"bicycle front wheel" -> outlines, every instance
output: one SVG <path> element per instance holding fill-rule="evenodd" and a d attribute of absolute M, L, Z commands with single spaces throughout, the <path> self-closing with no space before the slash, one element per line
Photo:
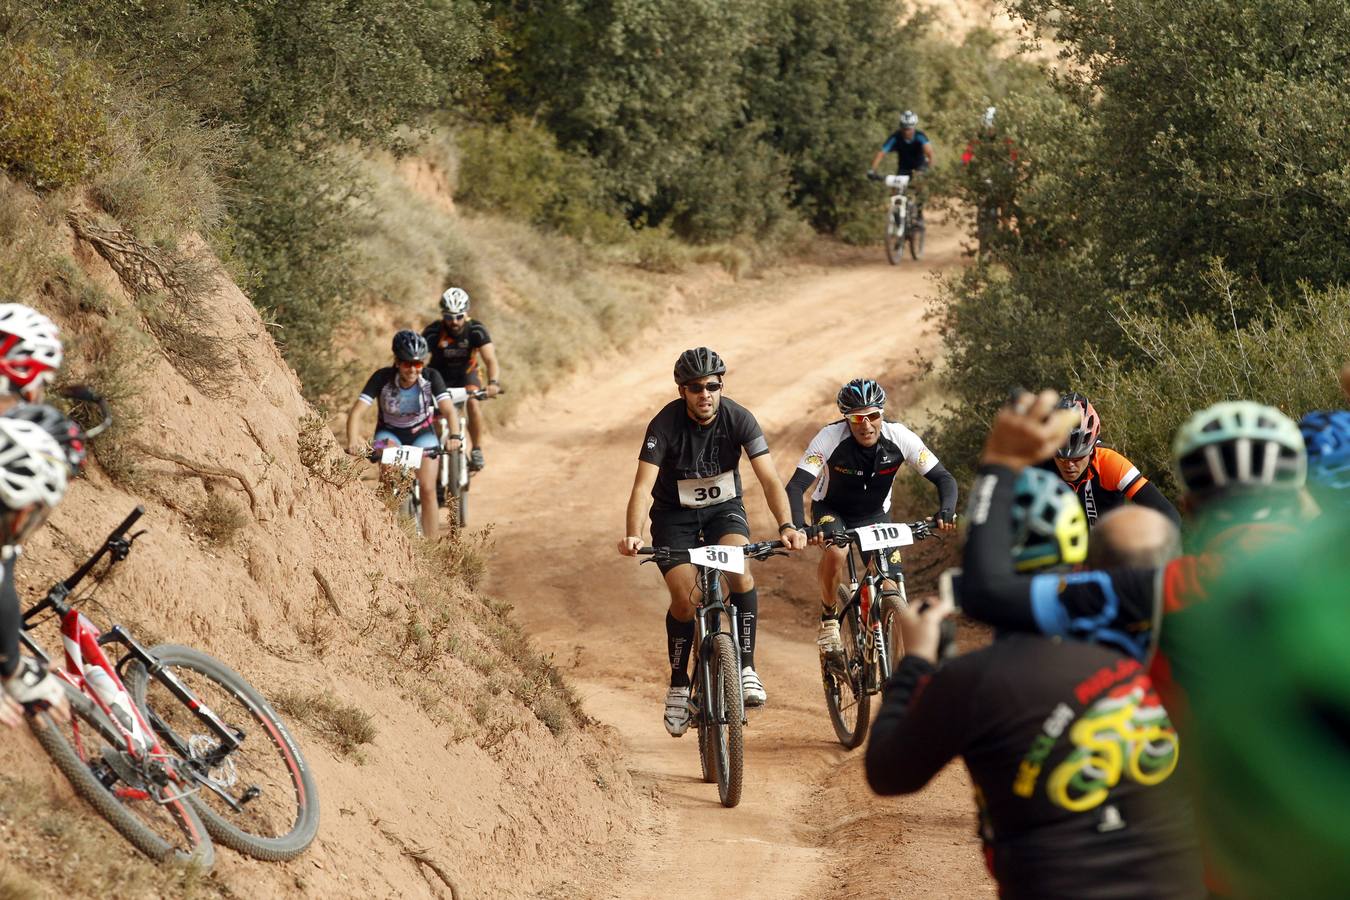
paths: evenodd
<path fill-rule="evenodd" d="M 207 654 L 188 647 L 167 644 L 155 647 L 149 652 L 203 704 L 213 711 L 240 740 L 240 747 L 221 758 L 219 738 L 196 713 L 171 692 L 161 675 L 149 676 L 138 660 L 129 663 L 125 679 L 133 696 L 166 746 L 193 766 L 204 786 L 192 798 L 209 832 L 223 845 L 260 859 L 275 861 L 295 858 L 313 842 L 319 823 L 319 799 L 313 776 L 293 737 L 269 703 L 236 672 Z"/>
<path fill-rule="evenodd" d="M 177 783 L 157 784 L 146 772 L 154 764 L 145 757 L 129 754 L 120 732 L 90 698 L 62 680 L 70 707 L 71 721 L 62 725 L 46 711 L 29 717 L 29 724 L 36 738 L 81 797 L 85 799 L 137 849 L 153 860 L 178 862 L 209 870 L 214 861 L 214 848 L 207 830 L 191 804 L 180 796 L 166 801 L 185 788 Z"/>
<path fill-rule="evenodd" d="M 924 241 L 926 232 L 926 228 L 911 228 L 906 236 L 911 257 L 916 261 L 922 258 L 924 250 Z"/>
<path fill-rule="evenodd" d="M 459 526 L 463 527 L 467 525 L 467 488 L 469 480 L 465 455 L 462 449 L 448 452 L 447 463 L 449 470 L 449 493 L 455 500 L 455 518 Z"/>
<path fill-rule="evenodd" d="M 838 740 L 847 749 L 857 748 L 865 738 L 870 720 L 871 703 L 867 688 L 869 670 L 858 606 L 854 603 L 840 619 L 841 642 L 843 649 L 842 658 L 837 660 L 822 660 L 822 677 L 827 708 Z"/>
<path fill-rule="evenodd" d="M 713 650 L 711 666 L 714 684 L 710 685 L 707 694 L 712 703 L 715 761 L 720 800 L 724 807 L 735 807 L 741 800 L 743 776 L 743 699 L 739 672 L 736 668 L 735 648 L 729 635 L 721 633 L 712 636 Z"/>
<path fill-rule="evenodd" d="M 892 265 L 897 265 L 903 260 L 903 252 L 905 229 L 904 217 L 897 211 L 892 210 L 887 212 L 887 221 L 885 241 L 885 245 L 888 262 Z"/>

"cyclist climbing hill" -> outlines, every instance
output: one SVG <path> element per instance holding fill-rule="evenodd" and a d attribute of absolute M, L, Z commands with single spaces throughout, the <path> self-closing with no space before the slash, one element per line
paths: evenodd
<path fill-rule="evenodd" d="M 849 529 L 889 520 L 892 484 L 902 464 L 907 464 L 934 484 L 940 494 L 936 519 L 939 529 L 954 529 L 957 483 L 918 436 L 901 424 L 882 419 L 887 397 L 883 388 L 873 379 L 854 379 L 840 388 L 835 401 L 844 418 L 822 428 L 807 446 L 786 488 L 794 522 L 804 524 L 803 494 L 813 483 L 811 523 L 829 530 Z M 818 569 L 822 603 L 822 616 L 818 644 L 823 655 L 836 655 L 842 652 L 835 599 L 836 589 L 849 548 L 826 545 Z M 811 542 L 824 545 L 824 535 L 817 535 Z"/>
<path fill-rule="evenodd" d="M 788 501 L 760 425 L 748 410 L 721 394 L 726 367 L 720 356 L 705 346 L 684 351 L 673 366 L 679 397 L 660 410 L 648 426 L 627 508 L 624 537 L 618 544 L 620 554 L 631 556 L 643 545 L 641 534 L 650 503 L 652 545 L 684 549 L 710 544 L 743 545 L 749 543 L 750 531 L 738 467 L 743 452 L 748 457 L 785 543 L 792 551 L 805 547 L 805 537 L 793 524 Z M 665 729 L 674 737 L 684 734 L 690 721 L 688 665 L 695 635 L 693 595 L 695 591 L 694 565 L 686 563 L 659 564 L 671 598 L 666 623 L 670 684 L 664 704 Z M 743 669 L 741 674 L 746 706 L 762 705 L 768 697 L 753 665 L 759 600 L 751 574 L 729 575 L 730 601 L 738 610 Z"/>
<path fill-rule="evenodd" d="M 427 325 L 422 332 L 431 349 L 431 368 L 440 374 L 447 387 L 483 388 L 479 359 L 487 375 L 486 395 L 492 398 L 500 392 L 500 373 L 494 345 L 485 325 L 469 317 L 470 299 L 467 292 L 457 287 L 450 287 L 441 297 L 442 320 Z M 482 415 L 480 401 L 472 396 L 467 402 L 468 428 L 471 448 L 469 456 L 469 467 L 476 471 L 484 467 Z"/>
<path fill-rule="evenodd" d="M 1071 432 L 1065 443 L 1057 452 L 1052 463 L 1041 463 L 1042 468 L 1053 468 L 1076 493 L 1086 514 L 1091 528 L 1103 514 L 1129 501 L 1157 510 L 1180 526 L 1181 518 L 1176 509 L 1157 488 L 1127 459 L 1116 451 L 1100 445 L 1101 420 L 1095 409 L 1084 395 L 1070 392 L 1061 398 L 1059 408 L 1075 411 L 1080 415 L 1080 422 Z"/>
<path fill-rule="evenodd" d="M 367 446 L 361 437 L 363 412 L 369 406 L 377 403 L 378 419 L 373 441 L 375 449 L 391 446 L 411 445 L 426 449 L 436 448 L 440 444 L 432 424 L 437 410 L 450 423 L 452 433 L 458 430 L 458 414 L 440 374 L 434 370 L 424 371 L 428 346 L 426 340 L 416 332 L 404 329 L 395 335 L 391 346 L 396 364 L 378 370 L 370 377 L 348 413 L 346 432 L 348 451 L 354 455 L 365 456 Z M 418 474 L 423 534 L 431 538 L 437 533 L 435 482 L 438 461 L 428 456 L 422 460 Z M 451 436 L 446 445 L 458 445 L 458 439 Z"/>

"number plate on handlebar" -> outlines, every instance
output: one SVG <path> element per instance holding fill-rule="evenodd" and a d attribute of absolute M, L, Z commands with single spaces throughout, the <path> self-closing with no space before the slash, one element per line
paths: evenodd
<path fill-rule="evenodd" d="M 745 557 L 743 548 L 739 546 L 710 545 L 689 550 L 690 559 L 692 563 L 737 574 L 743 574 L 745 570 Z"/>
<path fill-rule="evenodd" d="M 381 463 L 387 465 L 397 465 L 408 469 L 420 467 L 423 455 L 422 448 L 409 445 L 401 445 L 399 446 L 387 447 L 382 451 Z"/>
<path fill-rule="evenodd" d="M 861 527 L 854 530 L 858 537 L 860 549 L 865 551 L 910 545 L 913 541 L 913 536 L 909 527 L 904 524 L 892 523 L 880 523 Z"/>

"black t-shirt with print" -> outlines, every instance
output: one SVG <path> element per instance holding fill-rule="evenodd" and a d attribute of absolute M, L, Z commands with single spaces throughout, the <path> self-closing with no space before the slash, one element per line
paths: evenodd
<path fill-rule="evenodd" d="M 483 323 L 470 319 L 460 335 L 454 335 L 442 320 L 427 325 L 423 332 L 431 350 L 430 367 L 440 373 L 449 387 L 465 387 L 468 373 L 477 369 L 479 348 L 493 341 Z"/>
<path fill-rule="evenodd" d="M 700 425 L 689 417 L 685 400 L 681 398 L 671 401 L 650 421 L 638 459 L 658 466 L 659 471 L 652 490 L 653 510 L 701 508 L 741 497 L 741 483 L 738 468 L 742 451 L 751 459 L 770 452 L 765 437 L 754 416 L 746 408 L 723 396 L 716 417 L 707 425 Z"/>

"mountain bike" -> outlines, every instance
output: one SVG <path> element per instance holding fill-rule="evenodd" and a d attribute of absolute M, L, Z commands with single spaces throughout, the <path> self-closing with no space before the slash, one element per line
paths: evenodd
<path fill-rule="evenodd" d="M 702 776 L 705 783 L 717 782 L 721 805 L 730 808 L 740 803 L 743 783 L 743 730 L 746 720 L 741 677 L 741 646 L 737 636 L 738 610 L 724 598 L 721 572 L 744 573 L 747 559 L 763 560 L 776 555 L 787 555 L 782 542 L 777 540 L 745 545 L 712 545 L 684 550 L 661 547 L 641 547 L 636 553 L 650 557 L 641 562 L 690 562 L 696 566 L 696 582 L 699 600 L 695 615 L 694 672 L 689 699 L 698 733 Z"/>
<path fill-rule="evenodd" d="M 470 399 L 484 401 L 492 398 L 484 389 L 471 390 L 457 387 L 448 389 L 458 412 L 459 429 L 453 436 L 449 432 L 448 425 L 443 417 L 437 416 L 436 425 L 442 446 L 449 437 L 459 437 L 460 449 L 446 451 L 441 455 L 437 478 L 437 502 L 443 507 L 451 497 L 455 500 L 455 518 L 459 528 L 468 525 L 467 509 L 468 504 L 467 494 L 474 471 L 468 464 L 468 445 L 466 439 L 467 404 Z"/>
<path fill-rule="evenodd" d="M 821 658 L 821 673 L 827 709 L 838 740 L 847 749 L 857 748 L 865 738 L 871 715 L 871 696 L 879 693 L 904 652 L 897 615 L 907 604 L 899 548 L 931 536 L 932 520 L 922 520 L 911 524 L 881 523 L 848 530 L 823 531 L 814 526 L 808 529 L 808 536 L 822 535 L 827 543 L 848 548 L 848 582 L 838 586 L 841 606 L 836 616 L 839 621 L 842 655 Z"/>
<path fill-rule="evenodd" d="M 373 450 L 365 457 L 369 461 L 397 469 L 399 473 L 393 484 L 399 515 L 412 519 L 418 534 L 422 535 L 421 513 L 422 507 L 419 483 L 417 477 L 423 459 L 443 457 L 456 454 L 462 457 L 462 451 L 448 451 L 444 447 L 424 448 L 406 444 L 385 447 Z"/>
<path fill-rule="evenodd" d="M 47 609 L 60 619 L 66 667 L 59 672 L 71 705 L 72 721 L 64 727 L 44 712 L 29 719 L 37 738 L 75 788 L 136 847 L 156 860 L 177 859 L 208 867 L 214 859 L 212 835 L 223 844 L 262 859 L 290 859 L 306 849 L 318 831 L 319 801 L 312 775 L 292 736 L 268 703 L 244 679 L 213 657 L 189 648 L 163 644 L 147 650 L 118 624 L 103 634 L 75 607 L 89 596 L 69 600 L 73 591 L 105 556 L 109 568 L 126 559 L 140 533 L 127 534 L 145 510 L 138 505 L 76 572 L 50 589 L 44 599 L 23 614 L 25 629 Z M 126 650 L 115 667 L 102 649 L 114 643 Z M 51 662 L 26 632 L 21 639 L 32 654 Z"/>
<path fill-rule="evenodd" d="M 892 265 L 897 265 L 903 260 L 906 244 L 913 260 L 919 260 L 923 253 L 926 228 L 922 221 L 916 219 L 918 204 L 911 186 L 911 175 L 890 175 L 882 176 L 878 174 L 870 177 L 883 182 L 892 192 L 886 213 L 885 246 L 888 262 Z"/>

